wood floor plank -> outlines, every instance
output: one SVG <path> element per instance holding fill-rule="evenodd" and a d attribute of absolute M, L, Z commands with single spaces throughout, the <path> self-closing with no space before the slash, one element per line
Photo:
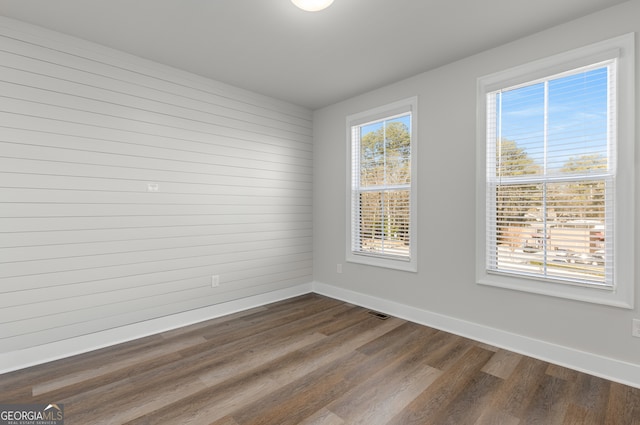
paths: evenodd
<path fill-rule="evenodd" d="M 515 369 L 522 358 L 522 355 L 501 349 L 496 352 L 482 370 L 484 372 L 506 380 Z"/>
<path fill-rule="evenodd" d="M 527 408 L 522 416 L 523 418 L 521 423 L 531 425 L 538 424 L 542 425 L 547 424 L 554 424 L 562 423 L 564 419 L 569 405 L 568 400 L 567 381 L 551 376 L 545 375 L 542 379 L 536 391 L 528 404 Z"/>
<path fill-rule="evenodd" d="M 470 348 L 472 344 L 468 343 L 464 338 L 442 331 L 437 331 L 431 338 L 431 343 L 425 350 L 423 354 L 427 360 L 429 365 L 436 368 L 442 369 L 446 362 L 451 362 L 464 353 L 464 350 Z"/>
<path fill-rule="evenodd" d="M 365 381 L 326 407 L 349 424 L 376 425 L 381 425 L 385 424 L 401 411 L 414 399 L 438 378 L 442 372 L 425 364 L 419 364 L 411 366 L 404 363 L 400 363 L 385 373 Z"/>
<path fill-rule="evenodd" d="M 327 335 L 331 335 L 336 333 L 360 322 L 371 319 L 370 317 L 365 309 L 353 306 L 349 309 L 341 313 L 338 313 L 333 316 L 336 319 L 318 328 L 317 332 Z"/>
<path fill-rule="evenodd" d="M 422 352 L 429 343 L 429 337 L 430 333 L 425 332 L 409 323 L 405 323 L 397 327 L 359 348 L 355 351 L 366 355 L 369 360 L 369 379 L 375 376 L 378 371 L 382 371 L 391 367 L 398 363 L 406 364 L 408 368 L 414 362 L 422 362 L 426 365 Z M 361 372 L 359 367 L 349 372 L 345 376 L 346 379 L 352 379 Z M 371 350 L 372 344 L 377 346 L 379 341 L 385 341 L 384 346 L 380 346 L 375 350 Z M 394 337 L 391 341 L 386 337 L 392 333 Z"/>
<path fill-rule="evenodd" d="M 473 346 L 450 367 L 439 376 L 437 380 L 415 399 L 399 414 L 394 417 L 388 424 L 393 425 L 401 425 L 418 424 L 423 425 L 435 423 L 441 413 L 465 388 L 475 374 L 479 372 L 491 357 L 493 352 Z"/>
<path fill-rule="evenodd" d="M 475 424 L 484 411 L 489 401 L 492 394 L 502 383 L 502 379 L 486 373 L 482 371 L 474 375 L 471 380 L 455 399 L 451 401 L 446 409 L 441 411 L 439 415 L 432 422 L 441 425 Z"/>
<path fill-rule="evenodd" d="M 230 359 L 237 361 L 258 352 L 264 355 L 263 360 L 270 357 L 270 351 L 275 347 L 280 350 L 284 347 L 295 348 L 301 339 L 307 341 L 320 339 L 320 335 L 313 332 L 313 327 L 323 322 L 311 315 L 307 318 L 293 323 L 296 325 L 288 323 L 257 333 L 253 331 L 246 333 L 235 333 L 234 339 L 225 339 L 217 345 L 212 345 L 210 341 L 195 348 L 181 351 L 182 359 L 158 368 L 153 372 L 161 378 L 165 376 L 174 377 L 190 374 L 197 374 L 201 375 L 206 372 L 223 368 L 227 368 L 230 363 Z M 140 374 L 131 378 L 133 379 L 147 382 L 155 379 L 151 374 Z"/>
<path fill-rule="evenodd" d="M 567 409 L 567 411 L 564 419 L 561 425 L 599 425 L 605 423 L 601 420 L 599 420 L 591 416 L 589 411 L 586 408 L 570 403 Z"/>
<path fill-rule="evenodd" d="M 347 423 L 344 420 L 332 412 L 325 408 L 322 408 L 312 415 L 305 419 L 300 422 L 300 425 L 343 425 Z"/>
<path fill-rule="evenodd" d="M 410 322 L 407 322 L 388 332 L 368 343 L 363 345 L 356 350 L 367 355 L 373 355 L 380 351 L 388 349 L 389 346 L 398 344 L 402 345 L 406 341 L 411 338 L 419 331 L 422 335 L 429 335 L 430 345 L 433 344 L 433 340 L 430 336 L 438 332 L 433 329 L 418 325 Z"/>
<path fill-rule="evenodd" d="M 348 354 L 355 355 L 354 351 L 360 346 L 403 324 L 404 321 L 397 319 L 390 319 L 381 323 L 376 323 L 376 319 L 372 319 L 335 334 L 318 344 L 313 344 L 282 359 L 286 364 L 286 368 L 276 364 L 271 366 L 271 372 L 274 380 L 288 383 L 293 375 L 297 379 L 315 370 L 320 365 L 324 365 Z"/>
<path fill-rule="evenodd" d="M 152 425 L 177 424 L 206 425 L 217 421 L 233 419 L 231 413 L 248 404 L 250 400 L 259 398 L 273 389 L 277 385 L 267 377 L 263 376 L 254 377 L 246 374 L 236 379 L 227 381 L 217 386 L 186 394 L 177 401 L 160 406 L 151 413 L 126 422 L 120 422 L 130 425 Z"/>
<path fill-rule="evenodd" d="M 549 364 L 546 371 L 546 374 L 562 379 L 566 381 L 574 382 L 580 374 L 579 372 L 557 365 L 553 364 Z"/>
<path fill-rule="evenodd" d="M 211 370 L 200 373 L 200 380 L 209 386 L 213 386 L 227 379 L 229 379 L 246 371 L 258 368 L 265 364 L 276 360 L 298 350 L 310 345 L 326 339 L 325 335 L 318 333 L 312 333 L 314 334 L 294 336 L 280 341 L 270 347 L 266 345 L 260 349 L 260 355 L 256 356 L 254 352 L 250 352 L 240 353 L 221 367 L 216 367 Z"/>
<path fill-rule="evenodd" d="M 480 417 L 475 421 L 473 425 L 520 425 L 520 419 L 512 416 L 504 412 L 498 411 L 490 407 L 488 408 L 485 407 Z"/>
<path fill-rule="evenodd" d="M 173 353 L 187 347 L 191 347 L 205 342 L 205 339 L 199 336 L 195 336 L 187 340 L 173 341 L 144 351 L 135 355 L 129 356 L 128 358 L 109 362 L 92 369 L 87 369 L 81 372 L 68 375 L 36 384 L 32 388 L 33 395 L 35 396 L 51 392 L 72 385 L 114 373 L 122 369 L 127 369 L 134 365 L 139 364 L 164 355 Z"/>
<path fill-rule="evenodd" d="M 1 375 L 0 386 L 0 393 L 4 394 L 20 387 L 28 387 L 31 394 L 31 387 L 41 382 L 61 378 L 73 373 L 79 369 L 89 369 L 95 367 L 96 364 L 102 364 L 120 359 L 125 358 L 138 352 L 157 347 L 163 343 L 163 339 L 158 335 L 154 335 L 82 354 L 54 361 Z"/>
<path fill-rule="evenodd" d="M 201 330 L 202 336 L 208 340 L 207 344 L 192 351 L 200 351 L 200 348 L 214 347 L 236 341 L 240 338 L 249 338 L 253 335 L 262 334 L 267 331 L 301 321 L 314 322 L 331 321 L 331 309 L 337 309 L 342 311 L 345 307 L 339 303 L 331 302 L 325 302 L 321 303 L 312 298 L 311 303 L 307 309 L 296 308 L 292 311 L 280 310 L 261 312 L 240 319 L 235 321 L 225 323 L 220 326 L 216 326 Z M 190 352 L 186 350 L 184 352 L 187 356 Z M 318 318 L 318 314 L 325 316 Z"/>
<path fill-rule="evenodd" d="M 176 353 L 167 353 L 159 356 L 151 358 L 142 363 L 136 363 L 124 368 L 119 368 L 106 375 L 101 375 L 79 382 L 71 380 L 71 384 L 66 386 L 57 388 L 49 392 L 33 395 L 30 402 L 35 403 L 44 403 L 51 399 L 58 400 L 65 399 L 81 392 L 89 391 L 107 386 L 113 383 L 129 380 L 131 376 L 137 373 L 142 373 L 153 372 L 157 368 L 167 364 L 173 364 L 181 359 L 180 355 Z M 81 368 L 75 373 L 86 373 L 87 368 Z"/>
<path fill-rule="evenodd" d="M 609 425 L 623 424 L 640 425 L 640 389 L 628 387 L 618 383 L 612 383 L 610 386 L 610 392 L 604 424 Z"/>
<path fill-rule="evenodd" d="M 604 424 L 606 408 L 610 394 L 610 383 L 604 379 L 589 375 L 576 373 L 571 382 L 573 382 L 572 391 L 570 398 L 569 403 L 583 408 L 586 414 L 584 420 L 586 422 Z"/>
<path fill-rule="evenodd" d="M 165 387 L 173 382 L 184 380 L 190 381 L 194 376 L 208 387 L 225 380 L 249 367 L 258 365 L 318 341 L 325 337 L 316 333 L 310 334 L 302 331 L 308 328 L 305 322 L 299 320 L 297 328 L 302 332 L 292 334 L 291 330 L 283 331 L 279 335 L 272 329 L 265 331 L 257 339 L 257 334 L 251 333 L 252 338 L 241 338 L 226 345 L 205 350 L 197 356 L 192 355 L 148 373 L 137 375 L 130 379 L 137 383 L 136 388 L 144 393 L 144 399 L 137 394 L 122 394 L 126 398 L 135 398 L 143 406 L 135 409 L 135 415 L 142 415 L 153 412 L 157 407 L 157 400 L 163 397 L 156 392 L 161 392 Z M 163 398 L 165 404 L 176 403 L 182 399 L 196 393 L 203 388 L 190 384 L 184 384 L 194 391 L 175 392 L 169 397 Z M 254 351 L 259 351 L 261 355 L 256 358 Z M 96 400 L 96 404 L 105 400 Z"/>
<path fill-rule="evenodd" d="M 97 403 L 91 410 L 82 405 L 78 410 L 72 405 L 67 411 L 65 407 L 65 414 L 69 415 L 69 420 L 65 419 L 65 424 L 92 424 L 96 425 L 111 424 L 121 424 L 138 417 L 149 411 L 154 411 L 177 399 L 181 399 L 190 394 L 194 394 L 206 388 L 205 384 L 193 377 L 185 377 L 180 379 L 172 380 L 163 385 L 162 391 L 152 392 L 140 390 L 121 395 L 113 399 L 108 403 Z M 119 407 L 114 410 L 114 406 Z"/>
<path fill-rule="evenodd" d="M 385 423 L 401 410 L 436 379 L 442 372 L 428 365 L 423 353 L 430 344 L 433 331 L 410 323 L 406 323 L 358 349 L 359 353 L 366 354 L 370 359 L 367 366 L 369 375 L 347 393 L 326 407 L 349 423 L 378 424 Z M 345 376 L 350 379 L 353 371 Z"/>
<path fill-rule="evenodd" d="M 542 361 L 528 357 L 524 357 L 518 364 L 514 371 L 495 394 L 492 401 L 492 407 L 494 410 L 504 412 L 516 418 L 521 418 L 530 401 L 533 397 L 544 376 L 548 364 Z"/>
<path fill-rule="evenodd" d="M 351 387 L 350 383 L 343 379 L 344 373 L 350 369 L 366 362 L 366 356 L 358 353 L 348 353 L 334 361 L 290 383 L 243 407 L 232 415 L 239 425 L 269 425 L 273 424 L 286 425 L 294 425 L 309 417 L 318 410 L 344 393 Z"/>
<path fill-rule="evenodd" d="M 212 319 L 203 321 L 187 326 L 174 329 L 160 333 L 159 336 L 167 340 L 174 338 L 188 337 L 192 335 L 202 336 L 202 329 L 215 327 L 223 323 L 232 321 L 261 312 L 267 311 L 267 307 L 258 307 L 241 311 Z"/>
<path fill-rule="evenodd" d="M 229 425 L 339 425 L 356 424 L 519 425 L 537 423 L 548 425 L 640 425 L 640 390 L 394 317 L 382 321 L 368 314 L 368 309 L 312 293 L 91 352 L 14 372 L 0 375 L 0 403 L 62 403 L 65 407 L 65 425 L 127 424 L 134 425 L 176 424 Z"/>
<path fill-rule="evenodd" d="M 168 419 L 183 423 L 197 421 L 198 417 L 209 418 L 213 415 L 228 414 L 234 405 L 230 404 L 229 399 L 236 403 L 247 404 L 258 396 L 252 390 L 258 383 L 267 382 L 269 386 L 268 395 L 274 396 L 286 386 L 296 381 L 305 381 L 312 378 L 312 374 L 319 368 L 326 367 L 349 355 L 360 345 L 400 325 L 405 322 L 396 319 L 380 324 L 372 319 L 366 323 L 362 323 L 345 330 L 274 360 L 264 363 L 259 367 L 232 378 L 217 385 L 198 392 L 166 406 L 147 416 L 144 423 L 159 424 Z"/>
<path fill-rule="evenodd" d="M 464 356 L 469 349 L 474 346 L 473 342 L 465 338 L 456 335 L 446 334 L 449 340 L 449 342 L 436 351 L 427 356 L 429 359 L 429 364 L 438 369 L 442 370 L 446 370 L 452 365 L 458 362 L 459 359 Z M 492 356 L 494 352 L 490 352 Z M 474 347 L 478 348 L 480 347 L 476 346 Z M 488 352 L 490 351 L 482 349 Z"/>
<path fill-rule="evenodd" d="M 195 363 L 183 368 L 179 371 L 166 372 L 161 374 L 153 373 L 144 374 L 131 379 L 136 385 L 131 391 L 118 391 L 125 400 L 135 400 L 136 404 L 128 408 L 124 406 L 119 413 L 119 418 L 130 420 L 140 416 L 152 413 L 160 407 L 173 403 L 177 403 L 189 396 L 197 393 L 202 390 L 216 385 L 241 374 L 245 371 L 260 366 L 263 362 L 275 359 L 312 343 L 316 342 L 325 337 L 319 334 L 303 335 L 278 340 L 269 345 L 265 343 L 260 352 L 261 356 L 257 357 L 250 352 L 244 352 L 221 357 L 212 357 L 210 362 L 204 368 L 202 363 Z M 93 412 L 99 411 L 106 402 L 122 405 L 123 401 L 103 396 L 94 400 L 84 401 L 83 406 L 86 411 Z M 181 382 L 184 388 L 180 391 L 167 392 L 166 388 Z M 192 383 L 193 377 L 197 378 L 197 383 Z"/>
<path fill-rule="evenodd" d="M 240 425 L 231 417 L 227 416 L 223 418 L 211 423 L 210 425 Z"/>

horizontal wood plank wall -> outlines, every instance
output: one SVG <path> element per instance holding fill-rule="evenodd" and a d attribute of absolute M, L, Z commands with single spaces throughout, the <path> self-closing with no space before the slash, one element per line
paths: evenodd
<path fill-rule="evenodd" d="M 0 352 L 8 352 L 297 285 L 312 281 L 312 124 L 310 111 L 76 39 L 3 18 L 0 22 Z M 220 287 L 210 287 L 213 274 L 220 275 Z"/>

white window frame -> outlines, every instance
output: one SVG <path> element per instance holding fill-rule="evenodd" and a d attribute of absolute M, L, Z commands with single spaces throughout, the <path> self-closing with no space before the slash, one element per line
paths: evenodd
<path fill-rule="evenodd" d="M 346 261 L 350 262 L 411 272 L 417 272 L 417 166 L 417 97 L 412 97 L 379 107 L 347 116 L 346 120 L 347 160 L 347 182 L 346 199 L 347 211 L 346 222 L 347 226 L 346 249 Z M 354 240 L 353 235 L 356 230 L 353 225 L 354 221 L 354 215 L 359 212 L 353 201 L 354 186 L 360 184 L 354 180 L 354 144 L 352 138 L 352 127 L 358 126 L 407 113 L 411 114 L 410 134 L 411 138 L 411 152 L 410 165 L 411 169 L 410 204 L 409 218 L 410 222 L 409 241 L 409 254 L 407 258 L 361 252 L 353 249 Z"/>
<path fill-rule="evenodd" d="M 635 125 L 635 105 L 634 44 L 635 34 L 632 33 L 479 78 L 477 87 L 476 198 L 476 281 L 480 284 L 630 309 L 634 308 L 634 263 L 635 174 L 634 165 Z M 562 283 L 552 279 L 491 272 L 487 266 L 487 220 L 490 198 L 487 192 L 487 95 L 495 91 L 524 84 L 572 70 L 613 59 L 617 62 L 617 90 L 616 97 L 617 127 L 616 166 L 613 225 L 614 237 L 613 279 L 612 287 L 599 287 L 595 285 L 578 285 Z"/>

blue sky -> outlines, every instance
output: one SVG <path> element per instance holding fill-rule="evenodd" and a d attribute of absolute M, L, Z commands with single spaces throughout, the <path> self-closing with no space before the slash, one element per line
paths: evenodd
<path fill-rule="evenodd" d="M 548 82 L 547 165 L 549 171 L 560 168 L 571 157 L 590 154 L 607 155 L 607 98 L 608 74 L 607 66 L 552 80 Z M 536 84 L 502 92 L 502 138 L 515 141 L 519 147 L 524 148 L 532 159 L 541 166 L 544 164 L 544 107 L 545 83 Z"/>
<path fill-rule="evenodd" d="M 361 128 L 361 137 L 363 137 L 370 132 L 374 132 L 382 128 L 384 120 L 370 124 L 366 125 Z M 389 120 L 386 120 L 387 124 L 394 122 L 400 122 L 405 124 L 410 131 L 410 114 L 409 114 Z"/>

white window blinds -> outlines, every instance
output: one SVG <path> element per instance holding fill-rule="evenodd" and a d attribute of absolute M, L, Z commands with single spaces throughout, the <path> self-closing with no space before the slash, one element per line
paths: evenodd
<path fill-rule="evenodd" d="M 415 270 L 414 247 L 415 224 L 413 219 L 415 206 L 413 196 L 414 190 L 412 160 L 414 153 L 412 115 L 415 108 L 415 99 L 350 117 L 348 123 L 350 146 L 350 209 L 349 222 L 350 234 L 347 260 L 406 270 Z"/>
<path fill-rule="evenodd" d="M 513 274 L 562 281 L 567 283 L 608 287 L 613 286 L 613 227 L 616 168 L 616 60 L 610 60 L 516 86 L 493 91 L 487 94 L 486 194 L 487 270 L 491 272 Z"/>

